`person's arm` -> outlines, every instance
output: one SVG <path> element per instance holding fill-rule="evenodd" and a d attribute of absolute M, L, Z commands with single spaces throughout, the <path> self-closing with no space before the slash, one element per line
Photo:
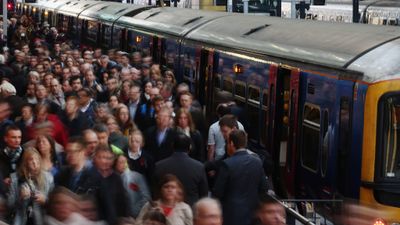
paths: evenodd
<path fill-rule="evenodd" d="M 223 162 L 222 162 L 213 188 L 213 196 L 214 196 L 219 199 L 222 200 L 224 196 L 226 188 L 228 184 L 227 183 L 229 179 L 229 170 L 227 165 Z"/>
<path fill-rule="evenodd" d="M 212 161 L 214 160 L 215 152 L 215 145 L 208 145 L 207 154 L 207 159 L 208 161 Z"/>

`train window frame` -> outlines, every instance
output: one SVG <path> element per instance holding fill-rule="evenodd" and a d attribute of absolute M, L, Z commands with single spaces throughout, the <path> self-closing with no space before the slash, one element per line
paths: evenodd
<path fill-rule="evenodd" d="M 229 76 L 223 76 L 222 79 L 222 90 L 226 92 L 231 93 L 233 94 L 234 88 L 234 84 L 233 79 Z M 227 83 L 228 84 L 229 82 L 230 86 L 230 90 L 225 88 L 226 86 L 225 84 Z"/>
<path fill-rule="evenodd" d="M 319 157 L 320 148 L 321 140 L 320 134 L 321 130 L 321 109 L 318 105 L 310 103 L 305 103 L 304 107 L 303 108 L 302 116 L 301 139 L 301 149 L 300 153 L 301 163 L 302 167 L 314 173 L 317 173 L 319 165 L 318 163 Z M 305 137 L 305 127 L 310 129 L 317 133 L 318 137 L 315 139 L 318 140 L 318 145 L 312 145 L 317 147 L 317 149 L 312 152 L 308 155 L 306 156 L 312 155 L 310 156 L 315 155 L 311 153 L 317 153 L 317 154 L 314 158 L 315 164 L 315 168 L 314 168 L 309 165 L 305 164 L 305 162 L 304 157 L 305 153 L 309 153 L 309 151 L 305 152 L 306 148 L 304 147 Z M 314 121 L 306 119 L 305 116 L 306 109 L 307 107 L 318 110 L 319 122 Z"/>
<path fill-rule="evenodd" d="M 253 85 L 249 85 L 248 88 L 247 92 L 248 94 L 248 102 L 252 103 L 253 104 L 260 105 L 261 92 L 261 88 L 259 86 Z M 253 98 L 252 97 L 251 93 L 258 93 L 258 97 L 257 99 Z M 252 90 L 256 90 L 254 92 L 250 91 Z"/>
<path fill-rule="evenodd" d="M 220 91 L 222 90 L 221 86 L 222 76 L 219 74 L 217 74 L 214 78 L 214 83 L 213 81 L 214 90 L 216 91 Z"/>
<path fill-rule="evenodd" d="M 328 109 L 325 109 L 323 112 L 323 127 L 321 153 L 321 157 L 320 155 L 321 160 L 321 164 L 320 169 L 321 167 L 321 173 L 322 177 L 325 177 L 327 173 L 328 168 L 329 154 L 329 150 L 330 144 L 329 146 L 330 139 L 329 120 L 329 113 Z M 324 156 L 325 153 L 325 158 Z"/>
<path fill-rule="evenodd" d="M 265 88 L 262 93 L 263 93 L 262 96 L 262 106 L 263 110 L 268 110 L 269 106 L 269 92 L 268 88 Z"/>
<path fill-rule="evenodd" d="M 246 100 L 246 83 L 242 81 L 236 80 L 235 82 L 234 91 L 234 95 L 235 99 L 239 100 L 240 101 L 245 102 Z M 241 91 L 239 94 L 238 90 L 241 89 L 245 92 L 242 93 Z"/>

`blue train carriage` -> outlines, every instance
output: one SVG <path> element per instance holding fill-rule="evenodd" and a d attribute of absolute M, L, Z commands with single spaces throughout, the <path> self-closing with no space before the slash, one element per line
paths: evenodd
<path fill-rule="evenodd" d="M 168 8 L 152 8 L 132 17 L 124 16 L 118 20 L 117 24 L 128 28 L 128 33 L 126 50 L 131 51 L 137 50 L 145 52 L 153 57 L 153 61 L 165 66 L 169 69 L 173 70 L 178 81 L 185 81 L 191 86 L 191 90 L 198 96 L 203 95 L 199 93 L 203 91 L 205 84 L 199 89 L 195 89 L 195 82 L 202 78 L 194 76 L 201 74 L 197 71 L 196 64 L 196 59 L 198 62 L 200 55 L 200 49 L 193 46 L 185 46 L 182 42 L 182 37 L 189 32 L 194 29 L 209 21 L 222 16 L 226 16 L 228 14 L 186 9 Z"/>
<path fill-rule="evenodd" d="M 234 98 L 246 115 L 245 122 L 251 141 L 267 148 L 271 153 L 276 165 L 272 173 L 281 196 L 304 198 L 328 199 L 345 197 L 357 199 L 393 213 L 384 219 L 393 222 L 400 222 L 399 201 L 400 167 L 396 141 L 398 95 L 400 88 L 398 59 L 399 55 L 399 39 L 400 29 L 350 24 L 332 24 L 317 22 L 307 22 L 236 15 L 216 19 L 189 33 L 184 41 L 196 43 L 215 57 L 212 64 L 201 64 L 205 71 L 212 69 L 212 74 L 206 74 L 212 82 L 208 86 L 208 107 L 215 108 L 219 95 L 228 95 Z M 387 146 L 390 140 L 392 147 Z"/>

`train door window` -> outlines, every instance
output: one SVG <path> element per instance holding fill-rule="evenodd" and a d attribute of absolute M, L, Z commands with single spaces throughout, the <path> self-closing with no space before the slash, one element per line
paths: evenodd
<path fill-rule="evenodd" d="M 346 175 L 348 171 L 347 169 L 350 147 L 350 133 L 351 129 L 350 124 L 350 101 L 349 97 L 341 97 L 340 102 L 339 126 L 339 141 L 337 157 L 337 175 L 338 173 L 337 179 L 338 189 L 340 193 L 346 193 Z"/>
<path fill-rule="evenodd" d="M 258 143 L 259 137 L 260 122 L 260 118 L 261 114 L 259 96 L 260 98 L 260 88 L 255 86 L 249 86 L 248 91 L 248 103 L 247 107 L 248 117 L 248 123 L 251 127 L 251 129 L 248 129 L 249 137 L 250 138 L 257 141 Z"/>
<path fill-rule="evenodd" d="M 324 111 L 323 122 L 323 131 L 322 136 L 323 140 L 322 140 L 321 159 L 321 174 L 324 178 L 325 177 L 328 165 L 329 147 L 330 134 L 329 129 L 329 115 L 327 110 Z"/>
<path fill-rule="evenodd" d="M 216 75 L 214 78 L 214 92 L 217 92 L 221 90 L 221 75 Z"/>
<path fill-rule="evenodd" d="M 223 88 L 222 86 L 223 91 L 225 91 L 231 93 L 233 92 L 233 83 L 232 78 L 228 77 L 224 77 L 223 80 Z"/>
<path fill-rule="evenodd" d="M 262 111 L 263 119 L 261 131 L 261 136 L 260 141 L 261 139 L 261 144 L 262 146 L 266 146 L 267 144 L 267 130 L 266 126 L 268 117 L 267 118 L 268 108 L 268 89 L 264 89 L 262 93 Z"/>
<path fill-rule="evenodd" d="M 122 38 L 123 29 L 119 27 L 115 26 L 114 25 L 114 29 L 112 33 L 113 33 L 112 36 L 113 36 L 112 39 L 112 48 L 121 48 L 121 41 L 123 37 Z"/>
<path fill-rule="evenodd" d="M 110 25 L 103 24 L 102 27 L 102 35 L 101 35 L 103 40 L 102 41 L 102 47 L 108 49 L 106 48 L 110 48 L 111 40 L 112 30 L 110 29 L 112 29 Z"/>
<path fill-rule="evenodd" d="M 168 40 L 164 39 L 164 49 L 165 49 L 163 58 L 164 56 L 165 67 L 166 65 L 169 69 L 173 70 L 176 68 L 176 64 L 178 64 L 178 56 L 177 58 L 178 53 L 179 45 L 177 41 L 173 39 L 172 40 Z M 194 64 L 193 66 L 193 63 L 189 61 L 191 64 L 192 69 L 193 67 L 196 68 Z"/>
<path fill-rule="evenodd" d="M 246 100 L 246 84 L 244 82 L 240 81 L 236 81 L 235 86 L 235 99 L 236 99 L 243 102 Z"/>
<path fill-rule="evenodd" d="M 86 40 L 91 44 L 97 44 L 98 30 L 98 23 L 95 21 L 87 21 L 87 31 Z"/>
<path fill-rule="evenodd" d="M 302 140 L 301 153 L 302 165 L 315 173 L 317 171 L 318 161 L 318 152 L 320 144 L 320 110 L 317 106 L 309 104 L 305 104 L 303 115 L 302 132 Z"/>

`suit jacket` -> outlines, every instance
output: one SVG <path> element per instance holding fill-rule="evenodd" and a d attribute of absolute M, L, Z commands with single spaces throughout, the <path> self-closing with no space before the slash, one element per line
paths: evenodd
<path fill-rule="evenodd" d="M 144 150 L 151 155 L 154 160 L 154 162 L 157 162 L 170 156 L 173 152 L 173 143 L 175 138 L 176 132 L 175 130 L 171 128 L 167 128 L 167 130 L 163 140 L 161 144 L 159 146 L 158 141 L 158 133 L 157 126 L 154 126 L 147 129 L 144 136 L 145 138 L 145 143 Z"/>
<path fill-rule="evenodd" d="M 182 183 L 184 187 L 185 195 L 185 202 L 189 204 L 189 205 L 193 205 L 196 201 L 202 197 L 207 196 L 208 192 L 208 185 L 204 167 L 204 165 L 198 161 L 190 158 L 188 154 L 184 152 L 174 152 L 171 156 L 163 160 L 159 161 L 156 165 L 154 175 L 153 177 L 158 181 L 166 174 L 174 174 Z"/>
<path fill-rule="evenodd" d="M 261 160 L 257 157 L 248 153 L 244 148 L 236 151 L 234 155 L 224 160 L 221 166 L 213 191 L 214 196 L 220 199 L 223 209 L 224 221 L 224 225 L 250 225 L 252 220 L 253 215 L 256 208 L 259 196 L 267 192 L 267 184 Z"/>
<path fill-rule="evenodd" d="M 73 169 L 69 166 L 65 166 L 67 167 L 64 167 L 59 171 L 55 177 L 55 184 L 58 185 L 62 186 L 70 190 L 75 193 L 80 194 L 94 194 L 98 189 L 98 181 L 97 177 L 93 176 L 92 175 L 91 168 L 83 168 L 80 174 L 75 183 L 75 185 L 73 181 L 74 177 L 74 173 Z"/>

